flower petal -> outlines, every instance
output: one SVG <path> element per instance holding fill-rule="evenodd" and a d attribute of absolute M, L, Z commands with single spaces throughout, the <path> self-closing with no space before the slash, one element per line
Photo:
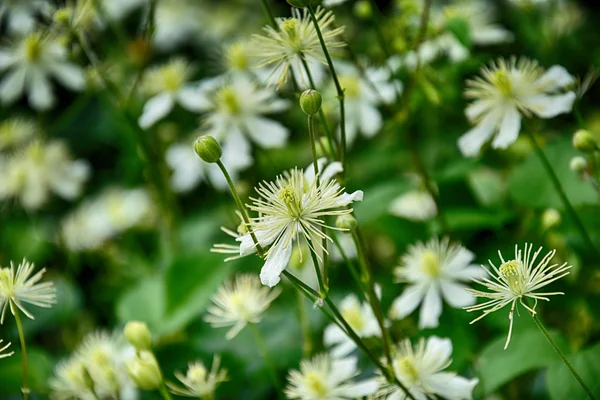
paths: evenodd
<path fill-rule="evenodd" d="M 22 93 L 25 83 L 26 69 L 17 69 L 7 74 L 2 82 L 0 86 L 0 99 L 3 104 L 9 104 L 17 100 Z"/>
<path fill-rule="evenodd" d="M 49 80 L 45 73 L 37 69 L 29 69 L 29 90 L 28 99 L 30 104 L 34 109 L 41 110 L 46 110 L 52 107 L 55 100 Z"/>
<path fill-rule="evenodd" d="M 276 148 L 283 147 L 286 143 L 289 133 L 288 129 L 278 122 L 266 118 L 258 117 L 252 117 L 245 119 L 245 128 L 247 128 L 247 132 L 253 141 L 263 148 Z"/>
<path fill-rule="evenodd" d="M 458 146 L 461 152 L 464 156 L 473 157 L 478 155 L 483 144 L 491 138 L 495 130 L 498 119 L 494 112 L 493 114 L 489 114 L 477 125 L 459 138 L 458 142 Z"/>
<path fill-rule="evenodd" d="M 61 64 L 56 63 L 48 67 L 56 79 L 64 86 L 72 90 L 77 91 L 82 90 L 85 86 L 86 81 L 84 72 L 81 68 L 73 64 L 67 62 L 59 63 Z"/>
<path fill-rule="evenodd" d="M 406 287 L 401 295 L 392 302 L 390 313 L 393 319 L 401 319 L 412 313 L 422 301 L 425 293 L 425 286 L 421 285 L 411 285 Z"/>
<path fill-rule="evenodd" d="M 438 288 L 435 284 L 429 285 L 429 287 L 420 310 L 419 325 L 420 329 L 427 328 L 436 328 L 439 324 L 439 320 L 442 310 L 442 299 Z"/>
<path fill-rule="evenodd" d="M 284 247 L 280 244 L 270 250 L 270 253 L 266 261 L 261 270 L 260 275 L 261 283 L 272 288 L 280 282 L 280 275 L 287 266 L 291 257 L 292 250 L 292 246 L 291 242 L 288 246 Z"/>
<path fill-rule="evenodd" d="M 498 133 L 495 137 L 492 143 L 492 148 L 497 148 L 504 149 L 514 143 L 518 137 L 520 131 L 521 121 L 521 116 L 516 106 L 510 106 L 505 109 Z"/>
<path fill-rule="evenodd" d="M 149 99 L 144 105 L 143 112 L 138 121 L 138 123 L 143 129 L 147 129 L 166 116 L 172 109 L 174 105 L 174 99 L 170 93 L 161 93 Z"/>
<path fill-rule="evenodd" d="M 545 91 L 549 92 L 564 88 L 574 82 L 574 77 L 568 73 L 564 67 L 556 65 L 549 68 L 544 75 L 541 76 L 535 83 L 536 86 L 542 87 Z"/>
<path fill-rule="evenodd" d="M 476 297 L 465 290 L 469 287 L 465 285 L 448 281 L 440 281 L 440 287 L 442 295 L 448 304 L 455 308 L 460 308 L 472 305 L 476 302 Z"/>
<path fill-rule="evenodd" d="M 557 115 L 570 112 L 572 109 L 573 104 L 576 98 L 576 94 L 573 92 L 569 92 L 561 95 L 549 95 L 541 94 L 521 99 L 525 106 L 541 118 L 551 118 Z"/>

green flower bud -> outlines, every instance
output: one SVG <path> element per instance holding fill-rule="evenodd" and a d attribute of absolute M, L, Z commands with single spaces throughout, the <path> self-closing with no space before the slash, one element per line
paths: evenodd
<path fill-rule="evenodd" d="M 314 115 L 318 113 L 321 107 L 322 101 L 321 94 L 317 91 L 312 89 L 308 89 L 303 92 L 300 97 L 300 105 L 302 110 L 308 115 Z"/>
<path fill-rule="evenodd" d="M 561 216 L 559 212 L 555 209 L 546 209 L 543 213 L 541 217 L 541 223 L 544 230 L 547 230 L 555 227 L 559 225 L 561 221 Z"/>
<path fill-rule="evenodd" d="M 138 387 L 144 390 L 156 390 L 162 385 L 163 381 L 162 373 L 161 372 L 156 359 L 152 353 L 148 351 L 142 351 L 137 353 L 133 359 L 126 362 L 128 372 L 131 378 Z"/>
<path fill-rule="evenodd" d="M 346 214 L 339 216 L 336 220 L 336 227 L 340 229 L 352 231 L 357 227 L 357 220 L 350 214 Z"/>
<path fill-rule="evenodd" d="M 302 8 L 306 7 L 310 4 L 310 0 L 286 0 L 291 7 Z"/>
<path fill-rule="evenodd" d="M 148 327 L 145 323 L 138 321 L 129 321 L 125 326 L 124 331 L 124 335 L 127 341 L 139 351 L 142 350 L 151 350 L 151 334 Z"/>
<path fill-rule="evenodd" d="M 361 0 L 357 2 L 356 2 L 353 9 L 354 12 L 359 18 L 364 19 L 368 19 L 372 17 L 372 8 L 370 2 L 367 0 Z"/>
<path fill-rule="evenodd" d="M 573 145 L 576 149 L 585 153 L 594 152 L 592 151 L 598 150 L 598 143 L 589 131 L 581 129 L 574 133 L 573 140 Z"/>
<path fill-rule="evenodd" d="M 586 171 L 588 166 L 585 158 L 580 156 L 576 156 L 571 159 L 570 164 L 570 169 L 574 172 L 578 174 L 582 174 Z"/>
<path fill-rule="evenodd" d="M 198 156 L 204 161 L 208 163 L 216 163 L 220 158 L 222 154 L 222 149 L 220 145 L 214 137 L 210 136 L 201 136 L 194 142 L 194 149 Z"/>

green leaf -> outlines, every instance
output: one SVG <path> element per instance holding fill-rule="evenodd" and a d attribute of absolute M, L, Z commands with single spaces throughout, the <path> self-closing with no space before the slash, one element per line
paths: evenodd
<path fill-rule="evenodd" d="M 446 26 L 456 37 L 459 42 L 468 49 L 470 49 L 472 45 L 471 34 L 468 23 L 465 19 L 461 18 L 453 18 L 446 21 Z"/>
<path fill-rule="evenodd" d="M 0 375 L 1 379 L 0 390 L 2 397 L 10 395 L 20 395 L 23 381 L 21 355 L 18 344 L 13 343 L 11 347 L 16 353 L 8 358 L 0 360 Z M 48 354 L 39 349 L 31 348 L 28 347 L 27 351 L 28 359 L 28 373 L 30 389 L 35 393 L 43 392 L 47 387 L 48 380 L 52 373 L 53 364 Z"/>
<path fill-rule="evenodd" d="M 564 363 L 559 361 L 548 368 L 546 377 L 547 388 L 551 399 L 555 400 L 570 399 L 583 399 L 587 398 L 586 394 Z M 597 379 L 600 375 L 600 343 L 567 357 L 574 368 L 588 387 L 597 398 L 600 398 L 600 380 Z"/>
<path fill-rule="evenodd" d="M 533 326 L 521 331 L 516 325 L 509 346 L 506 350 L 503 349 L 506 339 L 504 335 L 493 341 L 481 351 L 477 364 L 480 378 L 480 389 L 486 394 L 492 393 L 505 384 L 515 378 L 529 371 L 548 366 L 557 361 L 558 357 L 551 346 L 545 339 L 540 331 Z M 558 342 L 561 349 L 566 349 L 565 341 L 557 332 L 550 332 L 553 339 Z"/>
<path fill-rule="evenodd" d="M 506 191 L 506 183 L 500 174 L 500 173 L 492 169 L 483 167 L 470 172 L 468 176 L 468 183 L 475 197 L 480 205 L 487 207 L 502 204 Z"/>
<path fill-rule="evenodd" d="M 524 162 L 512 171 L 509 181 L 509 194 L 514 201 L 524 206 L 536 208 L 563 208 L 563 204 L 554 186 L 536 153 L 532 152 Z M 575 173 L 570 170 L 569 165 L 571 158 L 579 153 L 571 147 L 569 140 L 561 140 L 547 146 L 542 149 L 563 187 L 572 205 L 597 204 L 598 197 L 591 186 L 577 177 Z"/>

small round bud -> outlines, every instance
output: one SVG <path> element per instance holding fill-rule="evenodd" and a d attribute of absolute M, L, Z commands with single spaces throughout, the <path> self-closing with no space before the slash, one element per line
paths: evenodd
<path fill-rule="evenodd" d="M 350 214 L 346 214 L 339 216 L 336 220 L 336 227 L 340 229 L 352 231 L 357 227 L 357 220 Z"/>
<path fill-rule="evenodd" d="M 198 156 L 204 161 L 208 163 L 216 163 L 220 158 L 222 154 L 222 149 L 220 145 L 214 137 L 210 136 L 201 136 L 194 142 L 194 149 Z"/>
<path fill-rule="evenodd" d="M 128 372 L 131 378 L 138 387 L 144 390 L 156 390 L 162 385 L 163 381 L 162 373 L 161 372 L 156 359 L 152 353 L 148 351 L 142 351 L 137 353 L 133 359 L 126 362 Z"/>
<path fill-rule="evenodd" d="M 288 4 L 292 6 L 292 7 L 301 8 L 307 7 L 310 3 L 310 0 L 286 0 Z"/>
<path fill-rule="evenodd" d="M 300 105 L 302 110 L 307 114 L 312 116 L 318 113 L 321 107 L 322 101 L 321 94 L 317 91 L 312 89 L 308 89 L 303 92 L 300 97 Z"/>
<path fill-rule="evenodd" d="M 559 212 L 555 209 L 546 209 L 543 213 L 541 217 L 541 223 L 544 230 L 547 230 L 555 227 L 559 225 L 561 221 L 561 216 Z"/>
<path fill-rule="evenodd" d="M 581 129 L 574 133 L 573 140 L 573 146 L 578 150 L 586 153 L 594 151 L 598 149 L 598 143 L 589 131 Z"/>
<path fill-rule="evenodd" d="M 356 2 L 353 9 L 354 12 L 359 18 L 364 19 L 368 19 L 372 17 L 372 8 L 370 2 L 367 0 L 361 0 L 357 2 Z"/>
<path fill-rule="evenodd" d="M 138 321 L 131 321 L 126 324 L 124 330 L 124 335 L 127 341 L 134 347 L 138 350 L 150 350 L 151 346 L 151 335 L 150 331 L 148 327 L 145 323 Z"/>
<path fill-rule="evenodd" d="M 580 156 L 576 156 L 571 159 L 570 164 L 570 169 L 574 172 L 578 174 L 582 174 L 586 171 L 588 166 L 585 158 Z"/>

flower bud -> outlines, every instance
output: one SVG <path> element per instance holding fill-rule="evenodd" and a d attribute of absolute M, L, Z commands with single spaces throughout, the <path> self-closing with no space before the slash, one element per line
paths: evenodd
<path fill-rule="evenodd" d="M 144 390 L 154 390 L 158 388 L 162 385 L 163 381 L 162 373 L 161 372 L 156 359 L 152 353 L 148 351 L 142 351 L 137 353 L 133 359 L 126 362 L 128 372 L 131 378 L 138 387 Z"/>
<path fill-rule="evenodd" d="M 220 145 L 214 137 L 210 136 L 201 136 L 194 142 L 194 149 L 198 156 L 204 161 L 208 163 L 216 163 L 220 158 L 222 154 L 222 149 Z"/>
<path fill-rule="evenodd" d="M 585 158 L 580 156 L 576 156 L 571 159 L 570 164 L 570 169 L 574 172 L 578 174 L 582 174 L 586 171 L 588 166 Z"/>
<path fill-rule="evenodd" d="M 352 231 L 357 227 L 357 220 L 350 214 L 346 214 L 339 216 L 336 220 L 336 227 L 340 229 Z"/>
<path fill-rule="evenodd" d="M 300 104 L 301 108 L 306 114 L 311 116 L 317 114 L 321 108 L 322 100 L 321 94 L 317 91 L 312 89 L 308 89 L 303 92 L 300 97 Z"/>
<path fill-rule="evenodd" d="M 134 347 L 139 351 L 144 350 L 150 350 L 151 346 L 151 334 L 148 327 L 145 323 L 138 321 L 129 321 L 125 326 L 124 331 L 124 335 L 127 341 Z"/>
<path fill-rule="evenodd" d="M 368 19 L 372 17 L 372 8 L 370 2 L 367 0 L 361 0 L 357 2 L 356 2 L 353 9 L 354 12 L 359 18 L 364 19 Z"/>
<path fill-rule="evenodd" d="M 593 152 L 598 149 L 598 144 L 596 140 L 588 130 L 581 129 L 574 133 L 573 140 L 573 145 L 576 149 L 585 153 Z"/>
<path fill-rule="evenodd" d="M 561 221 L 561 216 L 559 212 L 555 209 L 546 209 L 543 213 L 541 217 L 541 223 L 544 230 L 548 230 L 555 227 L 559 225 Z"/>
<path fill-rule="evenodd" d="M 293 7 L 299 8 L 303 8 L 308 6 L 310 4 L 310 0 L 287 0 L 287 3 Z"/>

